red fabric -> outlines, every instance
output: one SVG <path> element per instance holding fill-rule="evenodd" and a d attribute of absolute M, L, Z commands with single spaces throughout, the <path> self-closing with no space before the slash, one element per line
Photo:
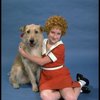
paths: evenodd
<path fill-rule="evenodd" d="M 70 75 L 69 69 L 65 66 L 61 68 L 56 70 L 43 70 L 41 71 L 40 84 L 39 89 L 40 87 L 40 91 L 47 89 L 62 89 L 68 87 L 80 87 L 80 84 L 77 82 L 73 81 L 71 76 Z M 57 58 L 57 61 L 49 63 L 44 65 L 43 67 L 50 68 L 62 65 L 64 65 L 64 54 L 65 56 L 64 51 L 65 53 L 64 45 L 62 44 L 56 47 L 56 48 L 51 51 Z"/>
<path fill-rule="evenodd" d="M 64 60 L 65 56 L 64 58 L 65 53 L 64 55 L 65 49 L 63 44 L 60 45 L 56 47 L 56 48 L 51 51 L 56 57 L 57 59 L 57 61 L 48 63 L 43 66 L 48 67 L 54 67 L 62 65 L 64 65 Z M 45 56 L 45 55 L 44 54 L 44 56 Z"/>

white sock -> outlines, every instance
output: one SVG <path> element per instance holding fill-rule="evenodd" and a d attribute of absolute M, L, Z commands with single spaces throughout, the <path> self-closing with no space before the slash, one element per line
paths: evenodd
<path fill-rule="evenodd" d="M 84 91 L 80 90 L 81 93 Z"/>
<path fill-rule="evenodd" d="M 86 83 L 86 82 L 82 80 L 79 80 L 79 82 L 82 88 Z"/>

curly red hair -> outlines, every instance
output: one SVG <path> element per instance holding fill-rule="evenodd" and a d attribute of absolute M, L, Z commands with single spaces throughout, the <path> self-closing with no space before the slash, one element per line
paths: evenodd
<path fill-rule="evenodd" d="M 44 25 L 45 29 L 46 33 L 47 31 L 47 35 L 49 33 L 51 29 L 56 28 L 60 29 L 62 33 L 63 36 L 65 34 L 68 27 L 67 21 L 61 16 L 58 16 L 57 15 L 49 17 L 45 23 L 45 27 Z"/>

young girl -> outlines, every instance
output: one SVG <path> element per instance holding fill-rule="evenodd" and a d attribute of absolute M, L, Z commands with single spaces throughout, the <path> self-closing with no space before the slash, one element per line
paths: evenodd
<path fill-rule="evenodd" d="M 52 17 L 48 18 L 45 24 L 45 30 L 47 33 L 48 39 L 44 39 L 43 43 L 42 58 L 36 56 L 32 56 L 28 54 L 21 48 L 21 44 L 20 43 L 19 51 L 23 56 L 33 62 L 37 63 L 42 66 L 41 69 L 40 80 L 39 85 L 40 95 L 42 100 L 59 100 L 61 97 L 65 99 L 63 100 L 77 100 L 81 90 L 83 90 L 83 92 L 87 92 L 88 94 L 89 90 L 88 87 L 85 86 L 89 84 L 89 80 L 84 77 L 80 74 L 77 74 L 77 82 L 73 81 L 71 77 L 69 69 L 65 66 L 64 62 L 65 52 L 65 48 L 63 42 L 61 41 L 61 37 L 66 34 L 67 26 L 68 28 L 66 20 L 61 16 L 50 16 Z"/>

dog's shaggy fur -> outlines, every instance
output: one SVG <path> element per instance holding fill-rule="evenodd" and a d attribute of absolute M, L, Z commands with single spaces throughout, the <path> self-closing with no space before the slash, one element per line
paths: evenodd
<path fill-rule="evenodd" d="M 37 91 L 38 91 L 37 79 L 38 80 L 39 80 L 40 72 L 40 66 L 37 64 L 32 62 L 25 58 L 19 53 L 18 54 L 16 57 L 13 65 L 10 72 L 10 76 L 9 78 L 10 82 L 14 88 L 19 88 L 21 84 L 25 84 L 30 82 L 32 85 L 32 90 L 36 92 Z M 43 37 L 43 33 L 42 35 L 43 30 L 41 26 L 40 25 L 36 25 L 32 24 L 31 25 L 27 25 L 21 28 L 21 30 L 23 33 L 22 40 L 22 44 L 23 44 L 21 48 L 22 48 L 28 53 L 31 55 L 35 55 L 41 57 L 41 52 Z"/>

